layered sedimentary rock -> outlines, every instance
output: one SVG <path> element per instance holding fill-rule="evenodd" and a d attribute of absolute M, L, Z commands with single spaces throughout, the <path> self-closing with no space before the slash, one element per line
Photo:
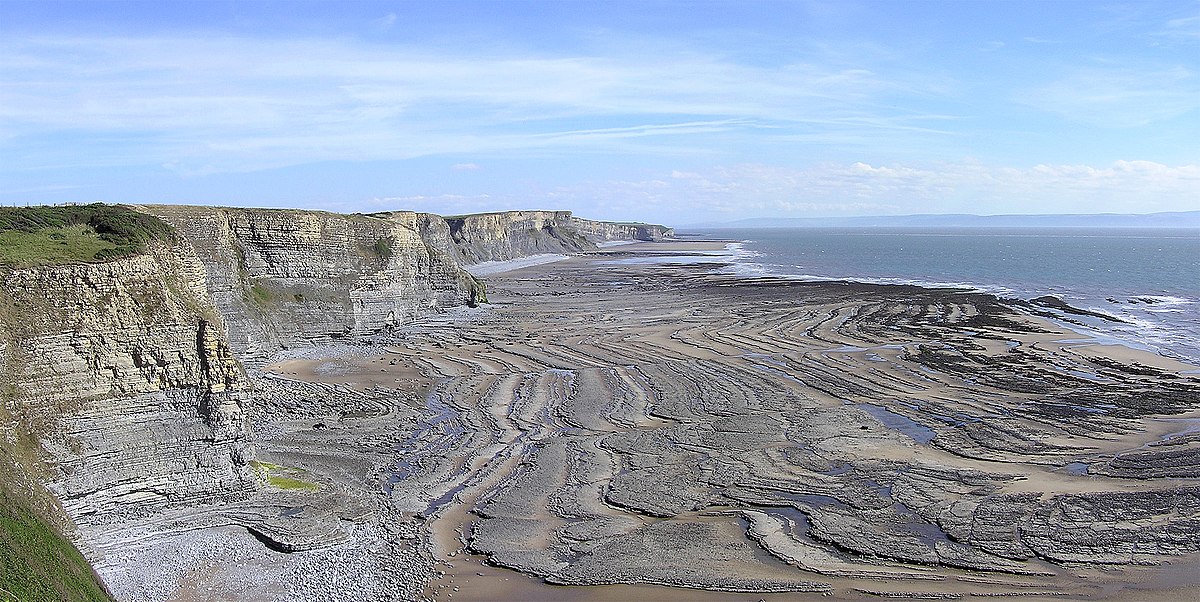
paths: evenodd
<path fill-rule="evenodd" d="M 459 263 L 597 248 L 592 240 L 652 238 L 662 231 L 635 225 L 613 226 L 571 218 L 569 212 L 517 212 L 446 220 L 436 215 L 397 211 L 366 216 L 306 211 L 153 206 L 138 208 L 175 226 L 180 239 L 168 244 L 155 241 L 145 253 L 97 263 L 0 270 L 0 373 L 3 377 L 0 435 L 5 443 L 4 468 L 21 476 L 26 498 L 47 500 L 48 513 L 64 525 L 79 524 L 87 552 L 108 567 L 120 564 L 126 541 L 106 535 L 150 515 L 158 517 L 131 539 L 206 526 L 241 525 L 278 549 L 307 550 L 347 541 L 365 517 L 389 513 L 359 492 L 286 478 L 306 474 L 304 468 L 282 467 L 273 481 L 254 458 L 248 421 L 333 414 L 342 428 L 354 420 L 374 444 L 307 450 L 298 464 L 311 468 L 351 463 L 354 480 L 374 470 L 371 454 L 390 457 L 393 443 L 386 433 L 414 415 L 405 398 L 358 407 L 355 402 L 373 398 L 331 390 L 332 407 L 313 406 L 321 391 L 277 395 L 280 385 L 246 374 L 243 364 L 253 367 L 278 349 L 335 342 L 358 343 L 433 311 L 485 301 L 482 284 L 461 268 Z M 136 600 L 157 595 L 158 583 L 150 581 L 124 592 Z M 396 528 L 372 535 L 388 546 L 408 549 Z M 409 591 L 404 570 L 378 581 L 397 591 Z M 44 484 L 61 505 L 39 490 Z"/>
<path fill-rule="evenodd" d="M 9 271 L 3 274 L 2 355 L 6 411 L 15 421 L 7 435 L 21 439 L 48 468 L 46 478 L 67 514 L 77 522 L 105 522 L 154 512 L 164 508 L 240 498 L 254 487 L 245 467 L 247 448 L 243 416 L 246 382 L 242 369 L 229 351 L 220 317 L 212 309 L 200 263 L 187 245 L 166 246 L 156 242 L 146 254 L 95 264 L 46 267 Z"/>
<path fill-rule="evenodd" d="M 196 249 L 208 277 L 212 298 L 228 327 L 230 344 L 241 358 L 255 360 L 281 347 L 333 341 L 356 341 L 439 308 L 473 304 L 483 299 L 482 286 L 457 265 L 450 244 L 450 230 L 439 217 L 405 211 L 372 216 L 344 215 L 313 211 L 169 206 L 151 206 L 144 209 L 171 223 Z"/>
<path fill-rule="evenodd" d="M 446 218 L 459 259 L 466 265 L 487 261 L 501 261 L 525 256 L 549 253 L 571 253 L 595 249 L 596 245 L 575 229 L 569 211 L 509 211 L 450 217 Z"/>
<path fill-rule="evenodd" d="M 788 594 L 782 599 L 861 598 L 864 592 L 902 598 L 1095 596 L 1139 574 L 1139 565 L 1179 561 L 1199 551 L 1200 486 L 1190 478 L 1200 451 L 1200 378 L 1139 356 L 1130 359 L 1066 340 L 1076 335 L 1019 313 L 992 296 L 951 290 L 738 278 L 710 273 L 707 266 L 648 266 L 622 249 L 604 257 L 569 260 L 542 272 L 511 272 L 491 280 L 497 304 L 468 314 L 445 314 L 397 332 L 381 346 L 328 346 L 255 371 L 255 405 L 249 408 L 259 463 L 315 487 L 266 485 L 248 501 L 222 506 L 220 520 L 247 526 L 285 556 L 269 551 L 242 530 L 189 544 L 217 512 L 178 520 L 178 533 L 150 533 L 130 527 L 106 541 L 100 572 L 131 599 L 167 599 L 166 582 L 221 591 L 226 598 L 276 600 L 549 599 L 558 594 L 496 567 L 508 567 L 556 584 L 651 584 Z M 453 228 L 435 216 L 386 213 L 369 219 L 407 223 L 429 244 L 455 254 Z M 595 595 L 636 600 L 626 585 L 611 585 Z M 171 569 L 150 575 L 139 567 L 166 554 Z M 214 347 L 199 333 L 197 348 Z"/>
<path fill-rule="evenodd" d="M 445 330 L 424 345 L 410 337 L 401 353 L 437 378 L 432 399 L 447 400 L 426 428 L 416 430 L 404 453 L 428 458 L 394 471 L 389 488 L 395 504 L 436 517 L 430 529 L 449 544 L 446 587 L 472 580 L 474 568 L 458 569 L 462 552 L 560 584 L 656 583 L 738 591 L 868 591 L 891 597 L 1028 596 L 1089 596 L 1099 590 L 1095 579 L 1134 580 L 1132 569 L 1199 553 L 1200 495 L 1195 481 L 1176 479 L 1195 465 L 1200 380 L 1104 355 L 1100 350 L 1066 341 L 1071 333 L 1028 319 L 989 295 L 911 287 L 743 280 L 704 273 L 707 268 L 639 269 L 613 264 L 588 267 L 493 279 L 493 297 L 506 301 L 503 316 Z M 1121 470 L 1135 480 L 1097 477 Z"/>
<path fill-rule="evenodd" d="M 502 261 L 526 256 L 551 253 L 566 254 L 595 250 L 598 242 L 613 241 L 654 241 L 673 236 L 673 230 L 659 225 L 604 222 L 573 217 L 570 211 L 509 211 L 450 217 L 446 218 L 458 257 L 465 265 L 488 261 Z"/>
<path fill-rule="evenodd" d="M 570 222 L 575 230 L 591 240 L 596 241 L 658 241 L 675 236 L 673 229 L 658 225 L 639 223 L 620 223 L 591 220 L 575 217 L 571 217 Z"/>

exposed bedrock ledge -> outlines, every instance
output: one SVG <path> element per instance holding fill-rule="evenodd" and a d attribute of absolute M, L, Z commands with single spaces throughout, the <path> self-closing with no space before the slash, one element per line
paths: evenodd
<path fill-rule="evenodd" d="M 570 211 L 511 211 L 450 217 L 446 218 L 459 260 L 466 265 L 487 261 L 501 261 L 526 256 L 547 253 L 572 253 L 596 249 L 595 243 L 585 237 L 572 226 Z"/>
<path fill-rule="evenodd" d="M 544 253 L 574 253 L 597 249 L 597 242 L 620 240 L 654 241 L 673 236 L 673 231 L 662 226 L 636 223 L 610 223 L 573 217 L 570 211 L 509 211 L 446 217 L 458 259 L 466 265 L 487 261 L 500 261 Z"/>
<path fill-rule="evenodd" d="M 147 254 L 96 264 L 33 268 L 7 272 L 2 276 L 5 311 L 1 315 L 6 344 L 0 348 L 5 383 L 5 413 L 12 416 L 18 433 L 46 467 L 48 485 L 73 521 L 95 523 L 149 514 L 164 508 L 241 498 L 255 487 L 244 463 L 249 454 L 244 424 L 245 376 L 228 348 L 219 316 L 212 310 L 198 259 L 188 245 L 164 246 L 156 243 Z"/>
<path fill-rule="evenodd" d="M 343 215 L 314 211 L 171 206 L 151 206 L 143 208 L 172 224 L 194 246 L 205 269 L 213 302 L 225 319 L 231 347 L 242 360 L 257 361 L 278 348 L 300 344 L 360 340 L 389 327 L 409 321 L 440 308 L 474 304 L 484 299 L 482 285 L 457 265 L 447 223 L 438 216 L 411 212 L 394 212 L 372 215 Z"/>
<path fill-rule="evenodd" d="M 589 239 L 596 241 L 614 241 L 618 240 L 641 241 L 658 241 L 675 236 L 673 229 L 658 225 L 639 223 L 622 223 L 591 220 L 575 217 L 571 217 L 571 224 L 575 229 Z"/>

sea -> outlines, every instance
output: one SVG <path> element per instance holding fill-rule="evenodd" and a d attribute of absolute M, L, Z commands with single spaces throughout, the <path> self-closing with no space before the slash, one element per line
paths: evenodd
<path fill-rule="evenodd" d="M 1200 366 L 1200 229 L 978 228 L 782 228 L 678 230 L 679 237 L 728 240 L 725 250 L 712 258 L 727 265 L 721 270 L 752 277 L 770 276 L 809 280 L 849 280 L 874 283 L 966 288 L 1026 300 L 1051 294 L 1078 308 L 1107 314 L 1120 319 L 1121 323 L 1070 315 L 1071 327 L 1090 339 L 1150 350 Z"/>

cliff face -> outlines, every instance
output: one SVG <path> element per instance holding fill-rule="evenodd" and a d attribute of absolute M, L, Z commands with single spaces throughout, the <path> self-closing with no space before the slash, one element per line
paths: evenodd
<path fill-rule="evenodd" d="M 571 253 L 595 249 L 596 245 L 574 229 L 570 212 L 562 211 L 507 211 L 445 218 L 459 259 L 463 264 L 472 264 L 486 261 L 500 261 L 526 256 L 547 253 Z"/>
<path fill-rule="evenodd" d="M 171 223 L 196 249 L 208 277 L 211 295 L 228 328 L 230 344 L 241 359 L 259 360 L 275 349 L 299 344 L 361 339 L 380 330 L 441 308 L 477 303 L 482 297 L 482 286 L 459 267 L 450 248 L 449 230 L 439 217 L 409 212 L 396 212 L 374 216 L 342 215 L 314 211 L 241 209 L 173 206 L 151 206 L 144 209 Z"/>
<path fill-rule="evenodd" d="M 639 223 L 619 223 L 590 220 L 571 216 L 570 221 L 571 227 L 589 239 L 595 241 L 614 241 L 618 240 L 641 241 L 658 241 L 675 236 L 673 229 L 658 225 Z"/>
<path fill-rule="evenodd" d="M 367 216 L 306 211 L 170 206 L 142 207 L 175 227 L 183 240 L 172 246 L 156 243 L 148 253 L 101 263 L 4 270 L 0 327 L 0 368 L 4 377 L 4 416 L 14 428 L 5 430 L 12 448 L 19 438 L 39 463 L 52 467 L 46 477 L 67 515 L 78 521 L 105 521 L 179 504 L 195 504 L 244 496 L 254 486 L 245 466 L 248 454 L 243 416 L 249 386 L 238 361 L 259 361 L 280 347 L 342 340 L 352 342 L 438 309 L 483 301 L 482 286 L 458 264 L 596 248 L 577 228 L 600 240 L 648 235 L 641 226 L 604 224 L 572 218 L 569 212 L 511 212 L 451 218 L 411 212 L 393 212 Z"/>
<path fill-rule="evenodd" d="M 25 463 L 45 466 L 44 479 L 74 522 L 99 523 L 147 514 L 167 507 L 238 498 L 253 489 L 253 480 L 245 467 L 246 447 L 243 414 L 245 377 L 226 344 L 221 321 L 209 301 L 202 267 L 188 245 L 166 246 L 156 242 L 148 253 L 105 263 L 32 268 L 2 272 L 4 313 L 0 314 L 0 366 L 4 382 L 4 412 L 12 421 L 4 431 L 6 447 L 26 451 Z"/>
<path fill-rule="evenodd" d="M 172 225 L 179 235 L 155 240 L 136 254 L 99 262 L 14 269 L 0 265 L 0 496 L 21 503 L 0 505 L 2 511 L 28 509 L 66 533 L 71 526 L 116 523 L 170 509 L 241 500 L 258 490 L 246 420 L 254 392 L 241 362 L 259 363 L 279 348 L 339 341 L 354 342 L 439 309 L 485 302 L 483 285 L 460 267 L 464 263 L 509 259 L 539 253 L 570 253 L 595 249 L 597 240 L 647 240 L 669 234 L 669 230 L 637 224 L 608 224 L 573 218 L 569 212 L 510 212 L 449 218 L 413 212 L 392 212 L 366 216 L 307 211 L 174 206 L 138 207 Z"/>

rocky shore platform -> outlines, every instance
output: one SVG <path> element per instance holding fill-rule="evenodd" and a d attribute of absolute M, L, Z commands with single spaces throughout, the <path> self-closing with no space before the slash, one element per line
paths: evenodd
<path fill-rule="evenodd" d="M 99 571 L 120 600 L 874 600 L 878 599 L 1179 600 L 1200 598 L 1200 377 L 1194 368 L 1154 354 L 1099 344 L 987 294 L 950 289 L 738 278 L 717 273 L 712 263 L 622 261 L 721 248 L 718 243 L 638 243 L 487 276 L 489 306 L 445 314 L 396 331 L 372 346 L 317 348 L 253 366 L 252 437 L 265 486 L 249 500 L 87 530 Z"/>

